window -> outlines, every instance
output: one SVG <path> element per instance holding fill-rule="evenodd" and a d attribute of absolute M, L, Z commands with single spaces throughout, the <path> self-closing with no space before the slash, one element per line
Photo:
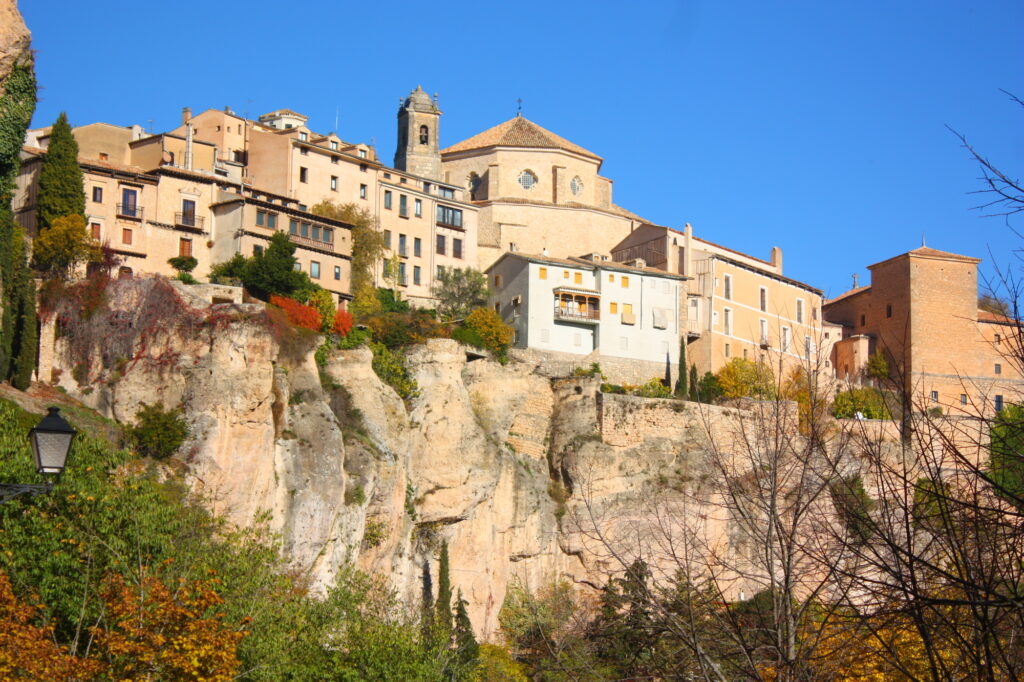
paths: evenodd
<path fill-rule="evenodd" d="M 421 284 L 421 266 L 414 266 L 413 271 L 413 282 L 416 286 Z"/>
<path fill-rule="evenodd" d="M 340 266 L 334 266 L 334 279 L 336 280 L 340 280 L 341 278 L 341 270 Z"/>
<path fill-rule="evenodd" d="M 731 300 L 732 296 L 732 279 L 731 275 L 726 274 L 723 279 L 724 283 L 724 293 L 723 295 L 726 300 Z"/>
<path fill-rule="evenodd" d="M 399 215 L 402 217 L 408 217 L 407 195 L 401 194 L 399 197 Z"/>
<path fill-rule="evenodd" d="M 332 156 L 331 159 L 332 164 L 336 164 L 335 165 L 339 163 L 339 158 L 335 156 Z"/>
<path fill-rule="evenodd" d="M 263 254 L 264 248 L 262 245 L 254 245 L 253 248 L 253 255 L 255 256 L 259 256 Z"/>
<path fill-rule="evenodd" d="M 462 240 L 458 238 L 453 238 L 453 256 L 460 259 L 463 258 L 462 247 Z"/>
<path fill-rule="evenodd" d="M 333 243 L 333 234 L 334 230 L 331 228 L 324 227 L 322 232 L 323 236 L 322 238 L 324 242 L 329 243 Z"/>
<path fill-rule="evenodd" d="M 311 225 L 307 222 L 301 222 L 300 235 L 305 238 L 308 238 L 310 235 L 310 229 Z"/>
<path fill-rule="evenodd" d="M 91 229 L 91 235 L 93 239 L 97 240 L 101 240 L 101 225 L 98 223 L 91 223 L 90 227 Z"/>
<path fill-rule="evenodd" d="M 784 352 L 788 352 L 790 345 L 790 328 L 784 326 L 781 331 L 781 350 Z"/>
<path fill-rule="evenodd" d="M 577 284 L 582 284 L 582 273 L 578 272 L 574 272 L 574 283 Z"/>
<path fill-rule="evenodd" d="M 384 208 L 390 210 L 392 209 L 392 192 L 387 189 L 384 193 Z"/>
<path fill-rule="evenodd" d="M 382 266 L 382 273 L 384 278 L 389 278 L 391 275 L 391 263 L 389 260 L 385 259 Z"/>
<path fill-rule="evenodd" d="M 421 125 L 419 129 L 419 142 L 421 145 L 425 145 L 429 143 L 429 128 L 425 125 Z"/>
<path fill-rule="evenodd" d="M 92 189 L 92 201 L 100 204 L 103 200 L 103 188 L 95 185 Z"/>
<path fill-rule="evenodd" d="M 292 235 L 298 235 L 298 221 L 295 219 L 290 219 L 289 228 L 289 233 Z"/>
<path fill-rule="evenodd" d="M 399 234 L 399 238 L 398 247 L 399 255 L 403 257 L 407 255 L 407 238 L 405 234 Z"/>
<path fill-rule="evenodd" d="M 454 190 L 450 188 L 444 187 L 438 187 L 438 195 L 443 198 L 454 199 Z"/>
<path fill-rule="evenodd" d="M 338 177 L 336 176 L 331 176 L 330 179 L 330 189 L 333 191 L 337 191 L 338 183 Z"/>
<path fill-rule="evenodd" d="M 267 213 L 267 227 L 274 229 L 276 229 L 277 221 L 277 213 Z"/>
<path fill-rule="evenodd" d="M 334 140 L 333 139 L 330 143 L 330 147 L 333 151 L 338 149 L 338 141 Z M 337 157 L 333 157 L 331 158 L 335 158 Z"/>
<path fill-rule="evenodd" d="M 128 228 L 122 228 L 122 243 L 126 245 L 131 245 L 133 236 L 132 229 Z"/>
<path fill-rule="evenodd" d="M 523 170 L 518 177 L 518 182 L 524 189 L 529 190 L 533 188 L 537 184 L 538 180 L 537 176 L 528 170 Z"/>
<path fill-rule="evenodd" d="M 629 287 L 629 280 L 628 276 L 622 276 L 621 279 L 621 285 L 624 289 Z"/>
<path fill-rule="evenodd" d="M 308 140 L 308 134 L 305 132 L 300 131 L 299 134 L 299 140 L 304 142 Z"/>
<path fill-rule="evenodd" d="M 192 240 L 185 238 L 179 238 L 179 257 L 192 257 Z"/>
<path fill-rule="evenodd" d="M 257 210 L 256 215 L 256 226 L 264 226 L 266 218 L 266 212 L 261 210 Z"/>
<path fill-rule="evenodd" d="M 861 314 L 860 317 L 860 324 L 861 326 L 865 326 L 865 322 L 866 318 L 864 314 Z"/>
<path fill-rule="evenodd" d="M 760 345 L 764 346 L 768 345 L 769 341 L 768 332 L 768 324 L 766 320 L 762 319 L 758 322 L 760 322 Z"/>
<path fill-rule="evenodd" d="M 391 247 L 391 230 L 383 230 L 383 239 L 385 248 L 390 249 Z"/>
<path fill-rule="evenodd" d="M 496 289 L 501 288 L 503 281 L 502 275 L 498 274 L 494 274 L 494 285 Z"/>
<path fill-rule="evenodd" d="M 767 312 L 767 290 L 765 287 L 761 287 L 759 291 L 759 307 L 762 312 Z"/>
<path fill-rule="evenodd" d="M 320 263 L 316 261 L 310 261 L 310 277 L 314 279 L 320 279 Z"/>
<path fill-rule="evenodd" d="M 321 241 L 321 227 L 318 225 L 312 225 L 312 237 L 314 240 Z"/>
<path fill-rule="evenodd" d="M 437 264 L 435 272 L 435 277 L 440 279 L 443 275 L 443 266 Z"/>
<path fill-rule="evenodd" d="M 308 179 L 308 169 L 305 167 L 299 167 L 299 181 L 303 183 L 307 183 Z"/>
<path fill-rule="evenodd" d="M 1001 374 L 1001 364 L 997 363 L 996 363 L 994 367 L 994 372 L 997 376 Z"/>
<path fill-rule="evenodd" d="M 137 191 L 134 189 L 122 188 L 122 202 L 118 212 L 121 215 L 129 217 L 141 217 L 137 205 Z"/>
<path fill-rule="evenodd" d="M 999 346 L 1001 342 L 1001 335 L 999 334 L 995 334 L 994 339 L 994 345 Z"/>
<path fill-rule="evenodd" d="M 417 237 L 414 240 L 414 249 L 413 253 L 414 257 L 420 257 L 422 254 L 422 242 L 421 238 Z"/>
<path fill-rule="evenodd" d="M 459 228 L 462 228 L 462 210 L 438 204 L 437 209 L 437 223 L 443 225 Z"/>
<path fill-rule="evenodd" d="M 623 314 L 628 315 L 632 315 L 633 311 L 633 306 L 629 303 L 623 303 L 622 310 Z"/>
<path fill-rule="evenodd" d="M 609 313 L 615 315 L 618 311 L 618 307 L 617 302 L 610 302 L 609 307 Z"/>
<path fill-rule="evenodd" d="M 579 176 L 575 176 L 570 183 L 570 188 L 573 195 L 578 196 L 582 192 L 583 188 L 583 183 Z"/>
<path fill-rule="evenodd" d="M 304 147 L 301 147 L 300 150 L 300 155 L 307 156 L 308 154 L 308 149 Z"/>
<path fill-rule="evenodd" d="M 548 279 L 547 278 L 547 268 L 545 267 L 540 267 L 538 271 L 539 277 L 539 279 L 544 280 Z"/>
<path fill-rule="evenodd" d="M 891 318 L 892 316 L 892 305 L 887 303 L 886 308 L 886 318 Z"/>
<path fill-rule="evenodd" d="M 932 402 L 938 402 L 939 396 L 938 391 L 931 391 L 930 394 L 930 398 Z"/>
<path fill-rule="evenodd" d="M 563 270 L 563 279 L 568 279 L 569 277 L 569 271 L 565 270 Z"/>
<path fill-rule="evenodd" d="M 367 185 L 365 184 L 361 184 L 360 186 L 359 195 L 360 199 L 366 199 L 367 197 Z"/>
<path fill-rule="evenodd" d="M 804 302 L 801 298 L 796 301 L 796 319 L 797 323 L 804 323 Z"/>
<path fill-rule="evenodd" d="M 1002 411 L 1003 407 L 1003 395 L 994 395 L 994 408 L 997 413 Z"/>
<path fill-rule="evenodd" d="M 806 357 L 810 357 L 812 353 L 812 344 L 810 336 L 805 336 L 804 341 L 804 353 Z"/>
<path fill-rule="evenodd" d="M 724 344 L 724 355 L 726 358 L 730 357 L 730 345 L 731 344 L 728 343 Z"/>
<path fill-rule="evenodd" d="M 407 286 L 406 263 L 401 261 L 399 264 L 399 284 L 403 286 Z"/>
<path fill-rule="evenodd" d="M 963 405 L 967 405 L 967 395 L 965 394 L 960 394 L 960 404 Z"/>
<path fill-rule="evenodd" d="M 436 253 L 440 255 L 446 255 L 446 237 L 443 235 L 436 235 Z"/>
<path fill-rule="evenodd" d="M 422 200 L 417 197 L 414 201 L 414 214 L 417 218 L 422 216 Z"/>
<path fill-rule="evenodd" d="M 400 184 L 407 184 L 407 178 L 403 177 L 400 177 L 399 180 Z M 364 165 L 360 167 L 362 168 L 361 169 L 365 168 L 365 165 Z"/>
<path fill-rule="evenodd" d="M 723 324 L 723 330 L 725 335 L 730 336 L 732 335 L 732 310 L 728 308 L 724 309 Z"/>

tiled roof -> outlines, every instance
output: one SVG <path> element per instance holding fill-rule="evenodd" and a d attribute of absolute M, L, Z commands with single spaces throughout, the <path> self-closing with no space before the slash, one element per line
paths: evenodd
<path fill-rule="evenodd" d="M 545 255 L 529 254 L 521 252 L 506 252 L 486 270 L 490 272 L 498 262 L 508 257 L 514 257 L 532 262 L 578 268 L 611 270 L 651 275 L 680 280 L 690 279 L 689 277 L 659 269 L 648 267 L 637 267 L 609 260 L 605 261 L 593 261 L 587 258 L 578 257 L 562 258 Z"/>
<path fill-rule="evenodd" d="M 864 292 L 870 290 L 871 286 L 869 284 L 864 286 L 858 287 L 847 291 L 825 302 L 824 305 L 829 305 L 854 295 L 856 295 Z"/>
<path fill-rule="evenodd" d="M 443 154 L 501 146 L 535 148 L 561 149 L 599 160 L 599 156 L 551 132 L 521 116 L 517 116 L 509 120 L 443 150 Z"/>
<path fill-rule="evenodd" d="M 979 309 L 978 312 L 978 318 L 979 322 L 983 322 L 1003 324 L 1014 324 L 1014 320 L 1012 318 L 996 313 Z"/>
<path fill-rule="evenodd" d="M 922 256 L 928 258 L 936 258 L 967 263 L 979 263 L 980 259 L 972 257 L 939 250 L 926 246 L 922 246 L 909 251 L 868 266 L 868 270 L 890 261 L 907 256 Z"/>

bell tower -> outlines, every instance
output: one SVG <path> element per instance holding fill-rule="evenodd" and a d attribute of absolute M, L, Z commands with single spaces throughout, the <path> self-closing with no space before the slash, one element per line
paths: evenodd
<path fill-rule="evenodd" d="M 441 180 L 441 165 L 439 145 L 439 121 L 441 113 L 437 105 L 437 94 L 433 99 L 418 85 L 400 104 L 397 116 L 398 124 L 398 139 L 394 162 L 395 168 L 424 177 L 437 180 Z"/>

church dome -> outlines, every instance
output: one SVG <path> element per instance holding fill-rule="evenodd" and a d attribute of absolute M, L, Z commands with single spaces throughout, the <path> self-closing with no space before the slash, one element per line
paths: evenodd
<path fill-rule="evenodd" d="M 433 111 L 436 107 L 435 103 L 428 93 L 424 91 L 419 84 L 404 101 L 404 108 L 411 108 L 422 111 Z"/>

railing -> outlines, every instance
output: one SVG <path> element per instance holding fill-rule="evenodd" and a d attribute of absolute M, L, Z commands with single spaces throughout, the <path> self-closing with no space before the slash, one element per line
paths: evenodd
<path fill-rule="evenodd" d="M 585 311 L 577 309 L 563 308 L 559 306 L 554 306 L 554 315 L 556 319 L 562 319 L 586 321 L 600 321 L 600 310 L 587 310 Z"/>
<path fill-rule="evenodd" d="M 436 221 L 436 225 L 439 227 L 461 231 L 465 231 L 460 220 L 460 224 L 456 224 L 452 223 L 439 219 Z"/>
<path fill-rule="evenodd" d="M 118 217 L 125 217 L 142 220 L 143 216 L 143 208 L 134 204 L 126 204 L 118 203 L 116 206 L 116 213 Z"/>
<path fill-rule="evenodd" d="M 194 213 L 184 212 L 175 212 L 175 224 L 181 226 L 203 229 L 205 217 L 203 216 L 198 216 Z"/>
<path fill-rule="evenodd" d="M 289 234 L 289 239 L 295 244 L 332 252 L 334 251 L 334 244 L 332 243 L 315 240 L 297 235 Z"/>
<path fill-rule="evenodd" d="M 687 334 L 693 336 L 700 336 L 702 332 L 701 325 L 699 320 L 692 320 L 686 319 L 686 326 Z"/>

